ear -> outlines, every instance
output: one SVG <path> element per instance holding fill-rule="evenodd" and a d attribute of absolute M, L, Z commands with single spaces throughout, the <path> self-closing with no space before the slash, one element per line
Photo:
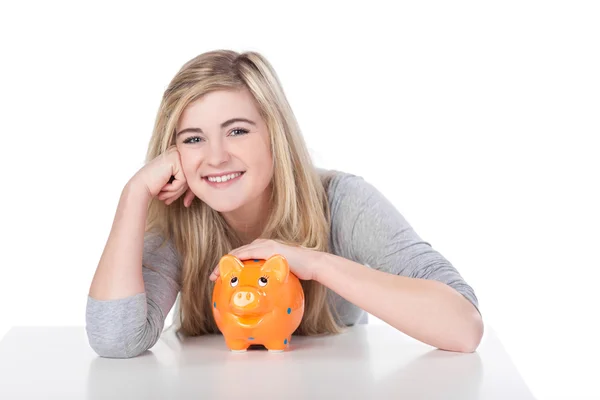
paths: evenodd
<path fill-rule="evenodd" d="M 273 274 L 277 280 L 283 283 L 286 282 L 289 274 L 289 266 L 287 261 L 284 256 L 277 254 L 271 257 L 265 262 L 261 268 L 261 271 L 265 272 L 269 272 Z"/>
<path fill-rule="evenodd" d="M 243 264 L 239 259 L 232 255 L 227 254 L 221 258 L 219 264 L 219 270 L 221 279 L 224 280 L 228 279 L 231 274 L 235 272 L 241 272 L 243 268 Z"/>

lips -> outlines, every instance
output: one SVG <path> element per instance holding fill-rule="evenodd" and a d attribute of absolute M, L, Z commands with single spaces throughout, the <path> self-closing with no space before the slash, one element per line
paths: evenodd
<path fill-rule="evenodd" d="M 203 180 L 204 179 L 227 176 L 233 174 L 241 173 L 242 175 L 247 171 L 228 171 L 230 172 L 226 172 L 214 174 L 210 174 L 202 176 Z"/>
<path fill-rule="evenodd" d="M 219 182 L 215 181 L 211 181 L 207 178 L 203 178 L 203 181 L 212 188 L 214 189 L 223 190 L 235 185 L 242 179 L 245 174 L 246 173 L 240 173 L 242 174 L 238 174 L 235 178 L 224 181 Z"/>

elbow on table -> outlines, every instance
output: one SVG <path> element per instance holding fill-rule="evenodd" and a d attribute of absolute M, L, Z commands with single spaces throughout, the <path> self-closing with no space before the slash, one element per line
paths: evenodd
<path fill-rule="evenodd" d="M 148 349 L 138 345 L 130 346 L 125 343 L 111 341 L 93 340 L 89 339 L 89 344 L 92 350 L 99 356 L 105 358 L 133 358 L 138 356 Z"/>
<path fill-rule="evenodd" d="M 480 314 L 477 311 L 462 328 L 450 337 L 447 336 L 444 338 L 445 344 L 438 346 L 437 347 L 441 350 L 464 353 L 472 353 L 477 350 L 482 340 L 484 329 L 484 325 Z"/>
<path fill-rule="evenodd" d="M 466 330 L 466 332 L 463 336 L 457 347 L 456 351 L 464 353 L 472 353 L 476 351 L 480 344 L 483 336 L 484 330 L 484 325 L 480 314 L 477 311 L 473 316 L 471 322 Z"/>
<path fill-rule="evenodd" d="M 98 356 L 106 358 L 133 358 L 139 356 L 154 345 L 157 341 L 159 335 L 152 335 L 152 337 L 145 335 L 139 335 L 131 336 L 133 339 L 127 339 L 107 338 L 93 333 L 87 330 L 88 342 L 91 348 Z"/>
<path fill-rule="evenodd" d="M 480 340 L 473 340 L 469 341 L 465 341 L 457 346 L 455 350 L 454 351 L 462 353 L 474 353 L 477 349 L 479 346 Z"/>

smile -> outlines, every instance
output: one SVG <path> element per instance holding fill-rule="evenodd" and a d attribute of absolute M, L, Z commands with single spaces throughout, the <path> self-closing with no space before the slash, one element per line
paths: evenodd
<path fill-rule="evenodd" d="M 245 172 L 239 172 L 221 176 L 217 177 L 204 177 L 203 180 L 208 183 L 211 187 L 218 188 L 223 188 L 227 187 L 240 180 L 245 173 Z"/>
<path fill-rule="evenodd" d="M 234 179 L 242 175 L 241 171 L 237 173 L 232 174 L 216 177 L 211 177 L 205 178 L 211 182 L 226 182 L 230 180 Z"/>

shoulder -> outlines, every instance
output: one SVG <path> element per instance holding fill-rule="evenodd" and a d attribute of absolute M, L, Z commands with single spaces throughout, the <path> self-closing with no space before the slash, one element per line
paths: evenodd
<path fill-rule="evenodd" d="M 372 211 L 380 212 L 383 208 L 385 214 L 389 207 L 381 207 L 387 200 L 375 187 L 361 176 L 346 172 L 333 170 L 319 170 L 326 189 L 328 199 L 330 216 L 330 245 L 333 253 L 349 259 L 355 259 L 355 242 L 365 242 L 360 235 L 372 236 L 375 226 L 360 224 L 363 219 L 374 221 L 380 215 L 372 215 Z M 387 217 L 382 215 L 382 220 Z"/>
<path fill-rule="evenodd" d="M 379 194 L 379 191 L 370 183 L 361 176 L 347 172 L 336 170 L 317 169 L 323 183 L 331 207 L 342 204 L 346 207 L 362 207 L 366 205 L 374 199 L 374 195 Z M 337 210 L 332 209 L 332 213 Z"/>
<path fill-rule="evenodd" d="M 337 170 L 317 168 L 317 171 L 328 194 L 336 194 L 339 192 L 351 192 L 360 188 L 361 185 L 367 184 L 363 177 L 347 172 Z"/>

